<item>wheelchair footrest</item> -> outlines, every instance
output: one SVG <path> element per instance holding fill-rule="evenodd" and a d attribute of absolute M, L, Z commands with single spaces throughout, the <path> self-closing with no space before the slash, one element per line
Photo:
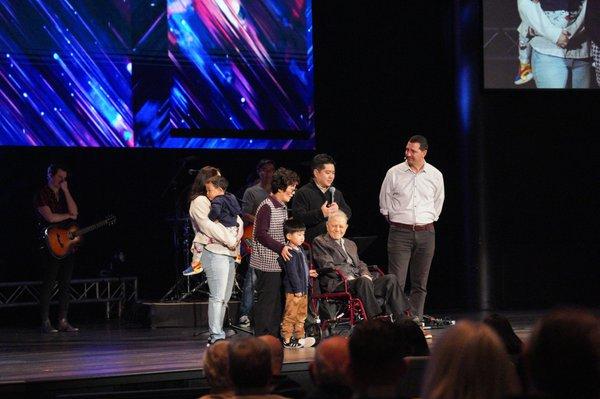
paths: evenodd
<path fill-rule="evenodd" d="M 423 319 L 422 326 L 423 324 L 423 329 L 427 330 L 432 329 L 443 329 L 456 324 L 456 321 L 453 319 L 445 317 L 443 318 L 437 318 L 427 315 L 423 315 Z"/>

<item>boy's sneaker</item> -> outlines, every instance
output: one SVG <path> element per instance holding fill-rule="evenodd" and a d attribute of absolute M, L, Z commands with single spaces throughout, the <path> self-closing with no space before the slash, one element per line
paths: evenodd
<path fill-rule="evenodd" d="M 290 341 L 288 342 L 283 341 L 283 348 L 286 349 L 300 349 L 304 347 L 300 342 L 294 339 L 290 339 Z"/>
<path fill-rule="evenodd" d="M 313 347 L 314 346 L 316 342 L 315 338 L 311 337 L 305 337 L 307 338 L 302 338 L 298 340 L 298 343 L 302 345 L 302 347 L 307 348 Z"/>
<path fill-rule="evenodd" d="M 181 273 L 185 276 L 189 276 L 201 273 L 203 270 L 202 266 L 199 262 L 198 264 L 195 264 L 191 265 Z"/>
<path fill-rule="evenodd" d="M 516 85 L 522 85 L 532 80 L 533 78 L 532 68 L 530 64 L 526 63 L 527 64 L 520 64 L 519 72 L 514 81 L 515 86 Z"/>
<path fill-rule="evenodd" d="M 248 316 L 247 315 L 243 315 L 239 318 L 238 325 L 245 328 L 250 327 L 250 320 Z"/>

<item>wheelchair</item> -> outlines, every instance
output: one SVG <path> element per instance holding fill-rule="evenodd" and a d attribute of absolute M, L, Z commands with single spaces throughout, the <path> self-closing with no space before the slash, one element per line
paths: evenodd
<path fill-rule="evenodd" d="M 304 244 L 304 249 L 308 253 L 310 268 L 318 272 L 319 277 L 310 279 L 311 286 L 309 290 L 309 303 L 308 316 L 305 325 L 306 334 L 315 338 L 317 342 L 326 337 L 335 335 L 350 336 L 355 325 L 367 319 L 366 313 L 362 301 L 357 297 L 353 296 L 349 288 L 349 281 L 338 271 L 331 268 L 317 268 L 313 260 L 311 248 L 308 244 Z M 339 279 L 341 290 L 334 292 L 322 292 L 318 278 L 326 277 Z M 375 277 L 385 275 L 377 266 L 369 266 L 370 273 Z M 378 299 L 379 304 L 383 307 L 383 299 Z"/>

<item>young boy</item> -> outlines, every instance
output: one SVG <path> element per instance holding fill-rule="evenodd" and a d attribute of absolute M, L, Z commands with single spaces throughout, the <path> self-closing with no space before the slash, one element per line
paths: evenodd
<path fill-rule="evenodd" d="M 211 202 L 211 209 L 207 217 L 214 222 L 218 222 L 229 230 L 234 237 L 237 237 L 239 226 L 237 222 L 237 215 L 242 216 L 242 210 L 235 196 L 226 192 L 228 185 L 228 181 L 224 177 L 219 175 L 208 179 L 205 185 L 207 197 Z M 240 252 L 240 246 L 238 241 L 235 248 L 229 248 L 237 252 L 236 263 L 240 263 L 241 259 Z"/>
<path fill-rule="evenodd" d="M 304 250 L 300 247 L 304 241 L 306 227 L 302 222 L 293 219 L 289 219 L 284 222 L 284 234 L 288 246 L 292 248 L 290 252 L 291 258 L 289 261 L 284 261 L 280 256 L 279 261 L 284 272 L 283 281 L 285 292 L 285 309 L 283 319 L 281 325 L 281 333 L 284 348 L 288 348 L 292 349 L 306 347 L 312 347 L 315 343 L 315 339 L 311 337 L 305 338 L 304 324 L 307 316 L 308 306 L 308 297 L 309 277 L 317 277 L 316 271 L 312 270 L 309 271 L 308 262 Z"/>
<path fill-rule="evenodd" d="M 533 73 L 531 63 L 532 48 L 530 42 L 536 34 L 529 21 L 520 13 L 522 21 L 517 29 L 519 35 L 518 42 L 518 46 L 519 70 L 514 82 L 515 85 L 522 85 L 532 80 L 533 78 Z M 541 0 L 529 0 L 533 3 L 538 4 Z"/>
<path fill-rule="evenodd" d="M 532 29 L 523 22 L 522 22 L 518 28 L 519 38 L 518 37 L 519 70 L 514 82 L 515 85 L 522 85 L 532 80 L 533 78 L 533 73 L 531 65 L 531 55 L 532 51 L 530 41 L 533 37 L 532 33 Z"/>
<path fill-rule="evenodd" d="M 215 176 L 209 179 L 208 179 L 205 185 L 208 199 L 211 201 L 211 209 L 208 216 L 210 220 L 221 223 L 224 226 L 230 228 L 235 228 L 237 234 L 238 223 L 236 219 L 242 212 L 240 205 L 234 195 L 226 192 L 228 186 L 228 182 L 224 176 Z"/>

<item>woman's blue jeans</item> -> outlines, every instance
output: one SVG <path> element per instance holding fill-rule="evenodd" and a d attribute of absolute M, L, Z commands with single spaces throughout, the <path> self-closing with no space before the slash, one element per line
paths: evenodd
<path fill-rule="evenodd" d="M 234 258 L 230 256 L 212 253 L 205 248 L 202 254 L 201 260 L 207 278 L 207 282 L 210 290 L 208 306 L 208 323 L 210 336 L 209 340 L 212 342 L 226 337 L 223 328 L 224 319 L 228 302 L 231 296 L 235 275 L 235 269 Z"/>
<path fill-rule="evenodd" d="M 564 58 L 553 56 L 543 54 L 533 50 L 532 57 L 532 68 L 535 81 L 537 88 L 545 89 L 548 88 L 556 88 L 561 89 L 567 87 L 569 73 L 571 73 L 572 88 L 579 89 L 585 89 L 590 88 L 591 80 L 591 63 L 589 59 L 580 59 Z"/>

